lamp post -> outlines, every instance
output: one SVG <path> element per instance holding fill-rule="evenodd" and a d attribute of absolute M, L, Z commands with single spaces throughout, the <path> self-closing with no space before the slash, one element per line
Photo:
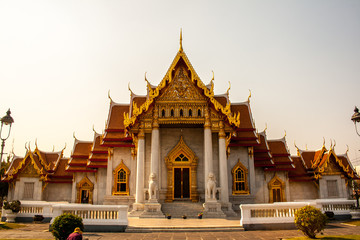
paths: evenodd
<path fill-rule="evenodd" d="M 1 145 L 0 162 L 0 172 L 1 170 L 2 163 L 3 151 L 5 146 L 5 142 L 8 138 L 10 135 L 11 128 L 12 124 L 14 121 L 10 114 L 11 114 L 10 108 L 4 117 L 2 117 L 0 121 L 1 121 L 0 134 L 0 138 L 2 141 Z M 6 132 L 4 137 L 3 136 L 3 126 L 5 130 L 6 131 L 5 127 L 9 129 L 8 130 L 7 135 Z"/>
<path fill-rule="evenodd" d="M 360 116 L 359 109 L 356 107 L 355 106 L 354 113 L 351 118 L 351 120 L 354 122 L 355 126 L 356 132 L 360 137 L 360 135 L 357 129 L 357 123 L 359 123 L 360 121 Z"/>

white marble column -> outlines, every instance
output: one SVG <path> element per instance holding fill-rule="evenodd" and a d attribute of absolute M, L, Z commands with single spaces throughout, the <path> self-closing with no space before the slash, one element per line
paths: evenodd
<path fill-rule="evenodd" d="M 154 113 L 153 124 L 151 140 L 151 173 L 155 173 L 156 174 L 157 184 L 159 185 L 158 180 L 159 182 L 159 146 L 160 138 L 159 131 L 158 116 L 158 112 L 155 108 Z"/>
<path fill-rule="evenodd" d="M 76 181 L 75 174 L 74 174 L 72 182 L 72 190 L 71 203 L 76 203 Z"/>
<path fill-rule="evenodd" d="M 205 180 L 204 184 L 205 188 L 205 201 L 207 201 L 206 187 L 208 179 L 209 173 L 213 173 L 213 163 L 212 144 L 212 135 L 211 126 L 208 108 L 205 108 L 205 115 L 204 134 L 204 176 Z"/>
<path fill-rule="evenodd" d="M 144 203 L 144 168 L 145 148 L 145 142 L 144 133 L 142 129 L 141 129 L 138 135 L 138 140 L 137 159 L 137 166 L 136 185 L 136 198 L 135 203 Z"/>
<path fill-rule="evenodd" d="M 106 194 L 107 196 L 111 196 L 112 194 L 113 175 L 113 149 L 109 149 L 108 152 L 107 172 L 106 181 Z"/>
<path fill-rule="evenodd" d="M 249 147 L 248 149 L 249 157 L 248 170 L 249 174 L 248 177 L 250 185 L 250 195 L 254 195 L 255 193 L 256 184 L 255 181 L 255 175 L 254 158 L 254 154 L 253 147 Z"/>
<path fill-rule="evenodd" d="M 219 160 L 220 184 L 221 190 L 220 201 L 223 203 L 228 203 L 229 201 L 229 196 L 228 175 L 228 168 L 226 152 L 226 141 L 225 137 L 226 137 L 224 129 L 224 125 L 222 121 L 220 121 L 219 126 L 220 126 L 219 137 Z"/>

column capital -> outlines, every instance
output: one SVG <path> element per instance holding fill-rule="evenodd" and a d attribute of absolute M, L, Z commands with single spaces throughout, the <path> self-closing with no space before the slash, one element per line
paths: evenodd
<path fill-rule="evenodd" d="M 208 107 L 205 107 L 204 111 L 204 115 L 205 119 L 204 128 L 211 128 L 210 114 L 209 111 Z"/>
<path fill-rule="evenodd" d="M 219 121 L 219 129 L 220 127 L 219 134 L 219 138 L 225 138 L 226 136 L 224 128 L 224 124 L 223 121 Z"/>
<path fill-rule="evenodd" d="M 153 116 L 153 120 L 152 127 L 155 128 L 159 128 L 159 123 L 158 119 L 159 115 L 158 112 L 158 108 L 156 107 L 154 107 Z"/>
<path fill-rule="evenodd" d="M 145 135 L 144 130 L 144 122 L 141 122 L 140 125 L 138 135 L 137 134 L 138 139 L 143 139 Z"/>

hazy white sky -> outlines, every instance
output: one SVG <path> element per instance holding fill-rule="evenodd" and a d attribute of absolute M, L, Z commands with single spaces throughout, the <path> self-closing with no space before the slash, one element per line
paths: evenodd
<path fill-rule="evenodd" d="M 220 94 L 225 92 L 231 82 L 230 98 L 232 102 L 245 101 L 252 90 L 251 106 L 257 129 L 261 132 L 268 124 L 268 139 L 282 138 L 286 129 L 288 145 L 292 154 L 296 154 L 294 140 L 300 148 L 319 149 L 325 137 L 328 149 L 332 138 L 337 142 L 335 150 L 338 154 L 344 153 L 348 144 L 351 159 L 360 158 L 360 138 L 356 135 L 353 123 L 350 119 L 355 105 L 360 105 L 360 1 L 329 0 L 240 1 L 75 1 L 30 1 L 0 1 L 0 117 L 10 108 L 15 122 L 9 139 L 6 143 L 5 152 L 10 152 L 13 139 L 15 153 L 22 156 L 25 152 L 24 144 L 30 140 L 33 149 L 37 138 L 39 148 L 46 151 L 61 150 L 67 143 L 66 156 L 70 155 L 73 144 L 73 131 L 78 139 L 93 140 L 92 125 L 99 132 L 103 131 L 109 108 L 108 89 L 113 100 L 120 103 L 129 103 L 128 82 L 135 94 L 146 94 L 145 73 L 152 84 L 157 85 L 165 74 L 179 48 L 179 30 L 183 28 L 183 47 L 196 71 L 204 83 L 208 83 L 212 76 L 211 70 L 215 71 L 215 93 Z"/>

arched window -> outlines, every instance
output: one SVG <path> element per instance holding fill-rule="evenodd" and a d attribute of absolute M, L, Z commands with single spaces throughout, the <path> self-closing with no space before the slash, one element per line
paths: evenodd
<path fill-rule="evenodd" d="M 183 109 L 180 109 L 180 117 L 183 117 Z"/>
<path fill-rule="evenodd" d="M 190 108 L 188 113 L 189 117 L 192 117 L 192 110 Z"/>
<path fill-rule="evenodd" d="M 233 180 L 233 195 L 248 194 L 249 194 L 247 176 L 248 172 L 246 168 L 240 161 L 240 158 L 237 164 L 236 164 L 232 170 Z"/>
<path fill-rule="evenodd" d="M 129 177 L 130 171 L 123 162 L 122 160 L 118 167 L 114 170 L 114 178 L 113 195 L 129 195 Z"/>
<path fill-rule="evenodd" d="M 202 110 L 198 109 L 198 115 L 197 113 L 198 117 L 201 117 L 201 111 Z"/>
<path fill-rule="evenodd" d="M 174 111 L 175 110 L 171 109 L 170 116 L 173 117 L 174 117 Z"/>
<path fill-rule="evenodd" d="M 161 114 L 162 117 L 165 117 L 165 109 L 162 109 Z"/>
<path fill-rule="evenodd" d="M 285 198 L 285 184 L 276 174 L 268 184 L 269 192 L 269 201 L 270 203 L 277 202 L 282 202 L 286 201 Z"/>

